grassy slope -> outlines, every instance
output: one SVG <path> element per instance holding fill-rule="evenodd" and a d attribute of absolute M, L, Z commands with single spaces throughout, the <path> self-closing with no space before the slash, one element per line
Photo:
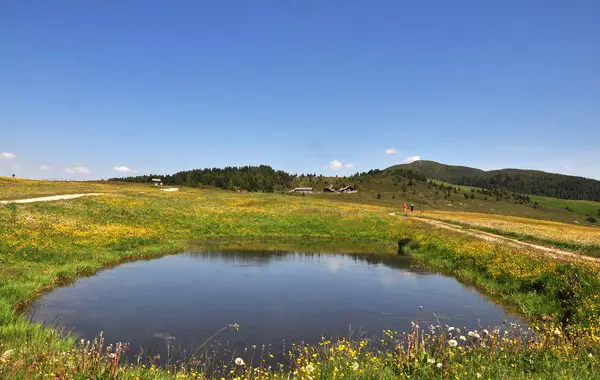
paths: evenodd
<path fill-rule="evenodd" d="M 526 204 L 519 204 L 503 199 L 499 201 L 492 197 L 486 197 L 475 192 L 475 199 L 465 199 L 464 194 L 471 195 L 471 190 L 478 190 L 478 188 L 466 186 L 456 186 L 461 190 L 457 193 L 451 192 L 451 196 L 448 200 L 443 198 L 443 194 L 435 194 L 436 189 L 428 186 L 424 183 L 415 181 L 413 186 L 407 187 L 407 191 L 403 192 L 401 186 L 396 185 L 390 180 L 375 181 L 370 183 L 356 183 L 359 189 L 357 194 L 341 194 L 323 193 L 322 189 L 332 184 L 355 184 L 355 181 L 333 177 L 310 179 L 305 178 L 297 180 L 298 186 L 310 186 L 315 189 L 315 193 L 309 196 L 316 198 L 364 204 L 369 204 L 397 208 L 401 208 L 404 202 L 414 203 L 417 210 L 433 210 L 462 211 L 513 216 L 555 221 L 566 223 L 593 226 L 600 226 L 600 223 L 591 223 L 586 219 L 589 214 L 595 215 L 600 209 L 600 202 L 567 200 L 546 197 L 532 196 L 532 200 L 537 200 L 540 205 L 538 209 Z M 565 206 L 569 207 L 575 211 L 566 211 Z M 377 194 L 381 194 L 381 199 L 377 199 Z"/>
<path fill-rule="evenodd" d="M 182 250 L 191 239 L 208 240 L 242 237 L 249 239 L 284 241 L 291 246 L 316 239 L 329 239 L 329 249 L 347 250 L 356 247 L 358 252 L 368 253 L 374 246 L 379 254 L 393 253 L 395 241 L 408 236 L 414 240 L 409 249 L 418 260 L 442 271 L 446 271 L 515 306 L 534 320 L 549 315 L 568 320 L 577 337 L 576 345 L 572 340 L 558 341 L 551 334 L 546 343 L 529 352 L 518 342 L 497 341 L 507 346 L 506 351 L 491 351 L 476 344 L 466 345 L 459 351 L 446 349 L 444 335 L 431 339 L 442 339 L 419 352 L 419 363 L 404 362 L 401 356 L 388 357 L 384 351 L 375 356 L 353 355 L 344 350 L 335 350 L 335 354 L 319 351 L 317 358 L 311 359 L 325 377 L 330 377 L 342 363 L 346 372 L 354 359 L 365 372 L 352 372 L 352 376 L 368 378 L 374 376 L 397 378 L 399 374 L 421 377 L 471 375 L 479 371 L 500 377 L 521 377 L 526 371 L 541 379 L 548 373 L 592 377 L 595 368 L 587 354 L 598 356 L 598 332 L 590 322 L 599 317 L 598 280 L 597 268 L 565 265 L 534 252 L 483 242 L 431 227 L 411 220 L 389 216 L 390 207 L 332 201 L 328 198 L 184 189 L 176 193 L 165 193 L 149 186 L 101 184 L 90 184 L 94 191 L 107 192 L 106 196 L 59 202 L 0 206 L 0 354 L 14 348 L 16 352 L 0 362 L 0 377 L 34 376 L 24 374 L 33 368 L 33 373 L 53 371 L 72 376 L 79 372 L 82 376 L 163 378 L 169 375 L 136 366 L 113 366 L 111 361 L 100 358 L 91 363 L 73 341 L 62 339 L 52 330 L 29 324 L 14 310 L 35 298 L 44 290 L 125 260 L 149 257 Z M 79 192 L 81 184 L 54 183 L 45 185 L 58 193 Z M 444 366 L 440 369 L 427 363 L 427 355 L 443 358 Z M 20 193 L 32 193 L 40 188 L 23 181 Z M 565 289 L 574 290 L 561 297 Z"/>
<path fill-rule="evenodd" d="M 485 214 L 458 212 L 436 211 L 425 211 L 418 215 L 457 224 L 522 240 L 560 248 L 591 256 L 600 257 L 600 228 L 576 225 L 571 225 L 557 222 L 510 216 L 497 215 L 493 217 Z"/>

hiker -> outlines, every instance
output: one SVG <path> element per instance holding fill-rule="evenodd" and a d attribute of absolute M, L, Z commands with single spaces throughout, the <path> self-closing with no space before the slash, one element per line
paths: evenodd
<path fill-rule="evenodd" d="M 411 212 L 415 211 L 414 210 L 414 204 L 411 203 L 410 208 Z"/>
<path fill-rule="evenodd" d="M 404 203 L 403 206 L 403 211 L 406 212 L 407 210 L 407 203 Z"/>

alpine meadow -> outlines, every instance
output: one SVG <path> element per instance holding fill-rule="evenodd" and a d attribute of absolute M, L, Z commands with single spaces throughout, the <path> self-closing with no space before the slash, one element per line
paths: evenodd
<path fill-rule="evenodd" d="M 217 380 L 600 379 L 600 35 L 600 2 L 343 0 L 217 1 L 21 1 L 0 2 L 0 380 Z"/>

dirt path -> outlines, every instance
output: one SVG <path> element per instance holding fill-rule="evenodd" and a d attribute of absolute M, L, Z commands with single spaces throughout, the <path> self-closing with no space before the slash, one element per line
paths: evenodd
<path fill-rule="evenodd" d="M 23 204 L 23 203 L 44 202 L 62 200 L 66 200 L 78 198 L 88 196 L 99 196 L 105 193 L 82 193 L 80 194 L 75 194 L 61 195 L 49 196 L 33 198 L 13 200 L 6 200 L 0 201 L 0 204 L 18 203 Z"/>
<path fill-rule="evenodd" d="M 466 228 L 437 220 L 415 216 L 409 216 L 409 218 L 418 220 L 422 222 L 427 223 L 436 227 L 450 230 L 482 239 L 487 241 L 500 242 L 517 247 L 527 247 L 537 249 L 554 258 L 568 261 L 594 263 L 592 264 L 600 265 L 600 258 L 586 256 L 552 247 L 545 246 L 526 242 L 511 238 L 487 232 Z M 397 215 L 393 212 L 388 215 L 395 216 Z"/>

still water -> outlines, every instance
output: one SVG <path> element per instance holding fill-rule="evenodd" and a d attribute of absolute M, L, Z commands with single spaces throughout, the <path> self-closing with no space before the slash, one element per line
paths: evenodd
<path fill-rule="evenodd" d="M 29 313 L 31 320 L 49 323 L 57 323 L 86 339 L 92 339 L 102 330 L 108 342 L 130 342 L 132 354 L 142 347 L 148 352 L 166 354 L 167 341 L 183 350 L 189 350 L 203 342 L 216 331 L 228 324 L 239 323 L 240 331 L 229 329 L 214 338 L 229 350 L 240 351 L 245 347 L 268 345 L 273 352 L 293 342 L 315 343 L 323 337 L 348 336 L 376 337 L 385 329 L 408 330 L 411 320 L 423 326 L 440 323 L 456 326 L 499 325 L 506 321 L 518 320 L 498 305 L 452 278 L 413 267 L 409 259 L 395 256 L 360 256 L 328 254 L 233 252 L 193 252 L 121 265 L 52 291 L 35 303 Z"/>

